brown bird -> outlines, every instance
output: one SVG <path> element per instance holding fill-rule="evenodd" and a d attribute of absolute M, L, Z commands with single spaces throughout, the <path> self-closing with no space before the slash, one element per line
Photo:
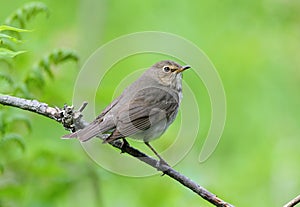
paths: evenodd
<path fill-rule="evenodd" d="M 149 142 L 156 138 L 160 137 L 174 120 L 177 114 L 182 97 L 182 72 L 191 67 L 189 66 L 182 66 L 170 60 L 165 60 L 155 64 L 143 73 L 138 79 L 125 89 L 119 97 L 114 100 L 111 104 L 107 106 L 97 118 L 86 127 L 73 133 L 63 136 L 63 138 L 78 138 L 82 143 L 96 136 L 100 136 L 104 134 L 111 134 L 104 141 L 104 143 L 111 142 L 117 139 L 124 139 L 124 144 L 128 144 L 124 137 L 129 137 L 134 139 L 141 140 L 158 156 L 161 161 L 164 161 L 149 143 Z"/>

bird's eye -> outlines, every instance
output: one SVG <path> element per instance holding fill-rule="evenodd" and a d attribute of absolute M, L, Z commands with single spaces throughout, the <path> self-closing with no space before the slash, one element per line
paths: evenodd
<path fill-rule="evenodd" d="M 164 72 L 168 73 L 171 69 L 169 68 L 171 67 L 165 66 L 163 68 Z"/>

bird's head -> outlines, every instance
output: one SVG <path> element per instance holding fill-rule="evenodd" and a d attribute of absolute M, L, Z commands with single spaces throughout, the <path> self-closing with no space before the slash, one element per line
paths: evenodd
<path fill-rule="evenodd" d="M 167 60 L 163 60 L 165 61 L 161 61 L 155 64 L 151 67 L 151 73 L 152 71 L 154 77 L 157 78 L 157 81 L 162 84 L 167 86 L 176 87 L 177 87 L 180 85 L 181 88 L 182 72 L 191 67 L 187 65 L 186 66 L 182 66 L 177 63 L 173 61 Z"/>

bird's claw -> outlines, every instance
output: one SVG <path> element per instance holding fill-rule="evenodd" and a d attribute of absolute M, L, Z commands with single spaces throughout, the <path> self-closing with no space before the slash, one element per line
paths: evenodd
<path fill-rule="evenodd" d="M 156 164 L 156 166 L 157 170 L 162 171 L 162 175 L 161 176 L 165 175 L 165 172 L 170 168 L 171 168 L 169 164 L 164 160 L 163 159 L 159 159 L 159 160 Z"/>
<path fill-rule="evenodd" d="M 122 139 L 123 141 L 121 148 L 121 150 L 120 154 L 125 153 L 126 152 L 126 148 L 130 146 L 126 139 Z"/>

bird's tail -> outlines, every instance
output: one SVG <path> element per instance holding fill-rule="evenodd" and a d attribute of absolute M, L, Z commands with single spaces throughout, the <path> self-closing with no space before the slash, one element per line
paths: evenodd
<path fill-rule="evenodd" d="M 100 124 L 93 122 L 91 124 L 82 129 L 70 134 L 64 135 L 62 138 L 64 139 L 77 138 L 82 142 L 88 141 L 90 139 L 94 137 L 99 134 L 103 133 L 103 128 L 98 125 Z"/>

